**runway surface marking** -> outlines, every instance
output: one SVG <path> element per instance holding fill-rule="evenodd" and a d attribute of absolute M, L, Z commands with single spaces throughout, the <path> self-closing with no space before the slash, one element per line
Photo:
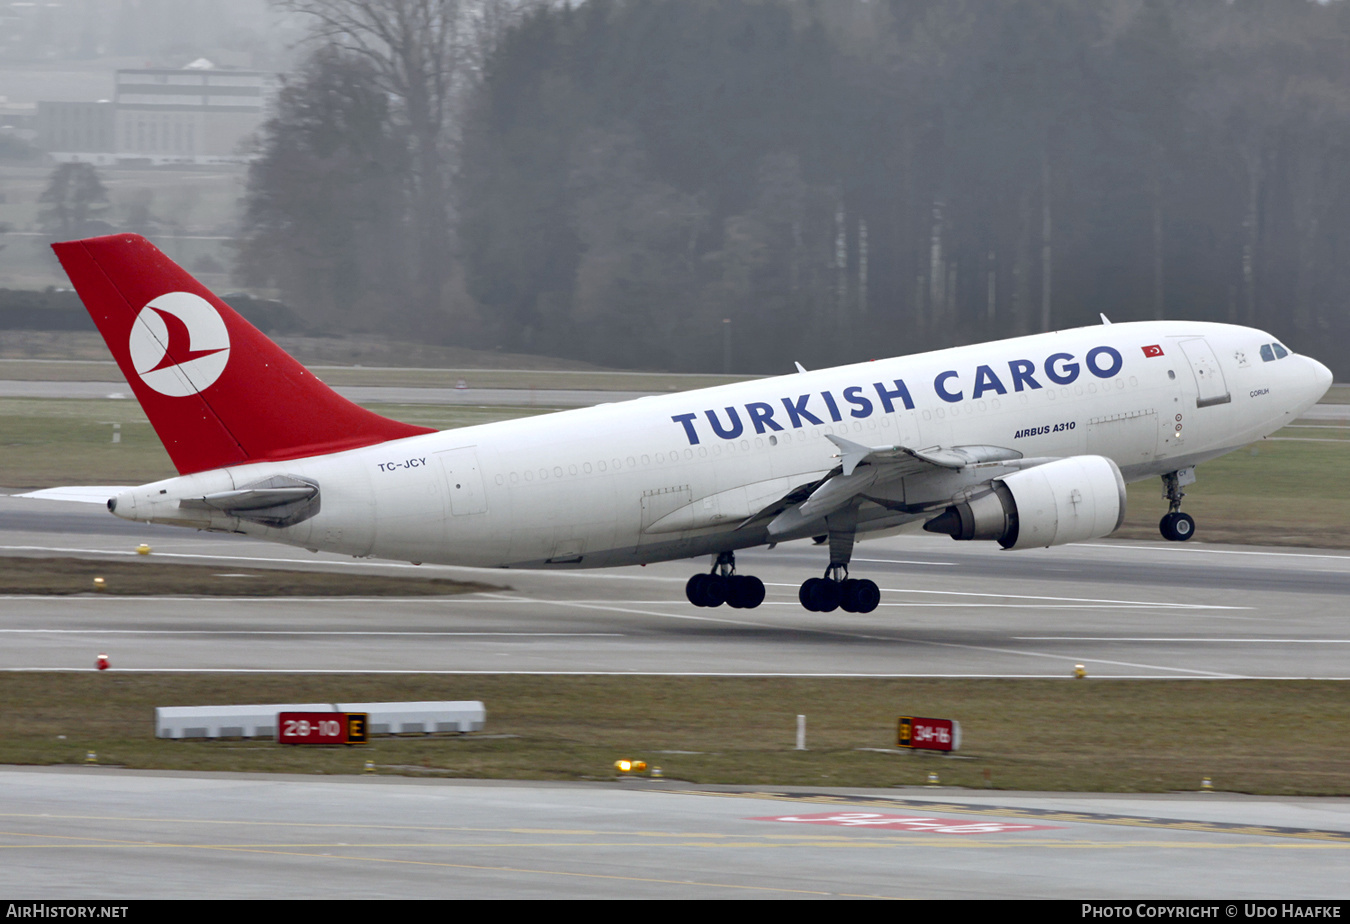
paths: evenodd
<path fill-rule="evenodd" d="M 1048 601 L 1057 603 L 1090 604 L 1094 606 L 1077 608 L 1130 608 L 1151 607 L 1171 609 L 1212 610 L 1250 610 L 1254 607 L 1213 604 L 1197 604 L 1151 601 L 1127 600 L 1108 598 L 1087 598 L 1001 593 L 969 592 L 904 588 L 880 588 L 885 593 L 950 596 L 1037 601 Z M 798 585 L 766 582 L 766 586 L 793 587 Z M 927 604 L 897 604 L 910 606 Z M 1045 608 L 1038 603 L 1038 607 Z"/>
<path fill-rule="evenodd" d="M 1350 644 L 1350 639 L 1301 639 L 1279 638 L 1231 638 L 1215 637 L 1211 638 L 1199 637 L 1191 638 L 1169 637 L 1057 636 L 1012 636 L 1016 640 L 1097 642 L 1106 641 L 1135 642 L 1186 643 L 1281 644 Z"/>
<path fill-rule="evenodd" d="M 872 559 L 854 557 L 850 560 L 854 563 L 910 564 L 924 566 L 958 566 L 962 563 L 954 562 L 913 560 L 899 559 Z"/>
<path fill-rule="evenodd" d="M 962 819 L 942 818 L 931 815 L 900 815 L 869 812 L 836 812 L 796 815 L 753 817 L 746 820 L 753 821 L 810 824 L 846 827 L 864 827 L 914 833 L 928 833 L 960 836 L 964 837 L 982 834 L 997 834 L 1036 830 L 1061 830 L 1062 826 L 1019 824 L 1012 824 L 1002 821 L 969 821 Z"/>
<path fill-rule="evenodd" d="M 410 832 L 434 835 L 525 835 L 534 839 L 514 841 L 441 840 L 433 841 L 407 839 L 382 841 L 308 840 L 290 843 L 204 842 L 101 837 L 83 834 L 52 834 L 0 830 L 0 837 L 81 842 L 62 844 L 0 844 L 0 850 L 40 847 L 194 847 L 210 849 L 250 849 L 343 847 L 507 849 L 521 847 L 612 847 L 689 846 L 722 847 L 829 846 L 834 847 L 935 846 L 939 843 L 992 847 L 1014 846 L 1005 837 L 983 842 L 976 836 L 950 840 L 930 837 L 930 832 L 888 832 L 882 837 L 868 837 L 872 832 L 833 834 L 814 829 L 807 831 L 737 833 L 657 830 L 610 830 L 567 827 L 520 826 L 392 825 L 348 822 L 320 823 L 133 816 L 72 815 L 44 813 L 0 813 L 2 818 L 192 826 L 221 826 L 280 830 L 303 829 L 343 829 L 353 834 Z M 1288 846 L 1350 849 L 1350 832 L 1344 831 L 1098 813 L 839 795 L 798 794 L 781 792 L 733 792 L 661 790 L 664 795 L 711 796 L 799 803 L 919 809 L 1017 819 L 1149 828 L 1252 837 L 1272 837 L 1321 842 Z M 1104 847 L 1149 845 L 1170 847 L 1171 841 L 1124 842 L 1071 840 L 1037 835 L 1015 841 L 1017 849 L 1033 846 Z M 1183 846 L 1207 848 L 1218 846 L 1277 846 L 1268 844 L 1220 845 L 1209 842 L 1183 842 Z M 773 820 L 765 818 L 744 818 L 745 822 Z M 568 840 L 538 840 L 549 836 Z"/>
<path fill-rule="evenodd" d="M 473 596 L 483 599 L 520 603 L 541 607 L 585 608 L 590 610 L 686 621 L 711 623 L 781 632 L 785 627 L 780 624 L 724 617 L 667 612 L 624 605 L 621 600 L 603 603 L 538 598 L 511 594 L 485 592 Z M 968 643 L 942 642 L 900 635 L 889 635 L 840 629 L 805 627 L 794 631 L 823 636 L 915 645 L 921 645 L 1054 660 L 1063 663 L 1069 656 L 1062 652 L 1034 651 Z M 1241 676 L 1230 673 L 1093 657 L 1089 659 L 1095 664 L 1183 675 L 1237 679 Z M 1157 606 L 1169 609 L 1211 609 L 1207 606 L 1187 604 L 1156 604 L 1140 602 L 1139 606 Z M 239 602 L 241 598 L 188 598 L 216 602 Z M 1024 597 L 1024 599 L 1073 601 L 1078 598 Z M 1115 607 L 1133 601 L 1102 601 Z M 319 598 L 328 600 L 330 605 L 341 602 L 345 598 Z M 930 593 L 956 595 L 962 592 L 926 591 Z M 999 596 L 987 594 L 969 594 L 980 597 Z M 398 671 L 394 673 L 421 673 L 417 671 Z M 104 599 L 93 595 L 82 599 Z M 1224 609 L 1242 609 L 1233 607 L 1216 607 Z M 1072 609 L 1092 609 L 1081 606 Z M 241 634 L 237 629 L 230 634 Z M 579 673 L 605 673 L 592 671 Z"/>
<path fill-rule="evenodd" d="M 140 630 L 88 627 L 77 629 L 55 629 L 45 628 L 23 629 L 0 629 L 0 634 L 139 635 L 159 636 L 170 635 L 183 635 L 204 636 L 223 635 L 235 637 L 248 636 L 391 636 L 529 638 L 627 638 L 627 633 L 607 632 L 549 632 L 429 631 L 329 630 L 204 630 L 170 629 Z"/>
<path fill-rule="evenodd" d="M 1350 847 L 1350 830 L 1334 830 L 1175 819 L 1114 813 L 1068 812 L 1057 809 L 1024 808 L 1011 806 L 859 796 L 800 793 L 785 791 L 745 792 L 727 792 L 696 790 L 659 790 L 667 794 L 699 795 L 819 804 L 874 807 L 896 809 L 919 809 L 928 812 L 945 812 L 1031 819 L 1196 831 L 1219 834 L 1234 834 L 1315 840 L 1334 843 L 1339 847 Z"/>
<path fill-rule="evenodd" d="M 964 643 L 942 642 L 897 635 L 884 635 L 839 629 L 823 629 L 812 627 L 798 627 L 793 630 L 800 633 L 837 637 L 988 652 L 1026 657 L 1051 659 L 1063 663 L 1068 656 L 1062 653 L 1030 651 Z M 614 604 L 605 606 L 569 601 L 519 597 L 509 597 L 538 606 L 584 607 L 627 614 L 721 623 L 770 630 L 783 630 L 783 625 L 711 617 L 664 613 L 658 611 L 633 609 Z M 1191 668 L 1184 668 L 1096 658 L 1090 658 L 1094 664 L 1162 671 L 1187 675 L 1239 679 L 1239 675 Z"/>
<path fill-rule="evenodd" d="M 1219 549 L 1206 547 L 1202 544 L 1191 546 L 1183 546 L 1179 544 L 1139 545 L 1096 542 L 1075 544 L 1077 548 L 1092 549 L 1145 551 L 1163 553 L 1234 555 L 1325 559 L 1350 564 L 1350 552 L 1341 554 L 1328 554 L 1258 550 Z"/>

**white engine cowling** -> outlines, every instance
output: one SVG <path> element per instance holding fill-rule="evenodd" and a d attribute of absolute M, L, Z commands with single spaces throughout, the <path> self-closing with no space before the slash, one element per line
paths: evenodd
<path fill-rule="evenodd" d="M 1043 547 L 1103 537 L 1115 531 L 1123 522 L 1126 504 L 1125 484 L 1117 466 L 1110 458 L 1084 455 L 1058 460 L 1003 476 L 990 482 L 989 491 L 947 508 L 943 513 L 924 525 L 927 531 L 946 533 L 959 540 L 982 539 L 998 541 L 1004 549 Z"/>

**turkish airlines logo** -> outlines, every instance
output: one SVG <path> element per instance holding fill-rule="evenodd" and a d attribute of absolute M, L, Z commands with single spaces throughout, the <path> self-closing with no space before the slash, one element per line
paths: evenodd
<path fill-rule="evenodd" d="M 211 304 L 199 296 L 184 292 L 171 292 L 153 299 L 139 313 L 133 325 L 129 341 L 130 358 L 137 373 L 147 386 L 166 396 L 179 397 L 199 393 L 218 380 L 228 361 L 230 346 L 228 330 L 223 320 Z"/>

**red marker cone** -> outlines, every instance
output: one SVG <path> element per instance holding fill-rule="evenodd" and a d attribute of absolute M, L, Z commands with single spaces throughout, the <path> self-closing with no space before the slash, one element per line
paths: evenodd
<path fill-rule="evenodd" d="M 96 666 L 98 670 L 106 670 L 109 666 L 109 661 L 106 653 L 99 653 L 96 660 Z"/>

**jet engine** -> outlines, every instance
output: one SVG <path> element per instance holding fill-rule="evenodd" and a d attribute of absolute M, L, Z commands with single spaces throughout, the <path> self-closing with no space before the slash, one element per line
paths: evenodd
<path fill-rule="evenodd" d="M 924 530 L 948 534 L 958 540 L 996 540 L 1005 549 L 1044 547 L 1103 537 L 1118 529 L 1125 517 L 1126 487 L 1117 464 L 1107 457 L 1087 455 L 1057 460 L 994 479 L 984 487 L 988 489 L 956 503 L 924 525 Z"/>

